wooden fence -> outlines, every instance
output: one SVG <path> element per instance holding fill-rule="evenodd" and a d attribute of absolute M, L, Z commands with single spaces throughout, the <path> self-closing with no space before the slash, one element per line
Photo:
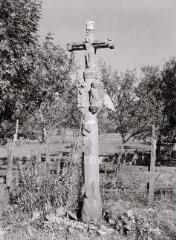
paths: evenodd
<path fill-rule="evenodd" d="M 121 177 L 124 183 L 129 182 L 140 183 L 140 189 L 145 189 L 147 184 L 150 183 L 149 194 L 149 200 L 152 204 L 155 189 L 166 188 L 171 188 L 175 185 L 176 181 L 176 167 L 155 167 L 155 158 L 156 144 L 155 137 L 153 134 L 153 140 L 151 145 L 144 144 L 138 141 L 133 140 L 128 142 L 125 146 L 126 151 L 133 153 L 137 148 L 138 152 L 152 154 L 151 155 L 150 167 L 132 166 L 122 165 L 121 170 Z M 37 142 L 22 142 L 17 141 L 14 146 L 12 159 L 13 159 L 12 165 L 11 167 L 14 175 L 18 175 L 18 170 L 17 161 L 21 161 L 21 164 L 26 164 L 31 157 L 35 155 L 38 161 L 45 161 L 45 146 Z M 64 158 L 71 156 L 75 147 L 75 143 L 77 143 L 77 138 L 67 141 L 53 141 L 48 144 L 48 151 L 50 158 L 50 164 L 53 171 L 55 171 L 56 162 L 60 161 L 64 161 Z M 121 142 L 119 138 L 116 134 L 105 134 L 99 136 L 99 156 L 107 156 L 114 155 L 119 153 L 121 148 Z M 0 147 L 0 177 L 6 178 L 7 176 L 9 165 L 8 159 L 9 151 L 9 145 Z M 110 164 L 103 161 L 100 167 L 100 170 L 104 169 L 107 172 L 114 172 L 116 168 L 114 164 Z M 80 154 L 81 148 L 77 149 Z M 81 138 L 79 144 L 81 146 Z M 103 164 L 106 165 L 103 168 Z"/>

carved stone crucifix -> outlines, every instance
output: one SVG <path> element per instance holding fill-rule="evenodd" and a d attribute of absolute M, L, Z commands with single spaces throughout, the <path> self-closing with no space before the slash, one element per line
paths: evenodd
<path fill-rule="evenodd" d="M 96 223 L 100 221 L 102 216 L 102 207 L 100 191 L 99 182 L 99 164 L 98 141 L 98 133 L 97 114 L 101 109 L 104 99 L 107 95 L 95 69 L 95 57 L 97 49 L 104 48 L 108 48 L 113 49 L 114 47 L 112 43 L 112 40 L 108 39 L 104 41 L 98 41 L 94 40 L 94 31 L 95 23 L 92 21 L 88 21 L 86 24 L 86 37 L 84 42 L 80 43 L 76 43 L 68 44 L 67 47 L 68 51 L 72 52 L 75 51 L 85 50 L 85 70 L 83 74 L 84 81 L 79 84 L 78 91 L 78 107 L 82 113 L 82 121 L 83 151 L 84 181 L 83 192 L 84 200 L 83 198 L 82 219 L 85 222 L 92 222 Z"/>

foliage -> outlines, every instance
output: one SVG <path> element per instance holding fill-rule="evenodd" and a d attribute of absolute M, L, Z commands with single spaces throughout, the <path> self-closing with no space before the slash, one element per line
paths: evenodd
<path fill-rule="evenodd" d="M 20 211 L 26 213 L 31 214 L 37 210 L 44 214 L 52 209 L 56 209 L 59 207 L 64 207 L 68 210 L 73 211 L 73 212 L 78 210 L 79 199 L 80 195 L 80 172 L 76 166 L 70 165 L 68 161 L 61 175 L 57 170 L 57 175 L 53 175 L 50 171 L 50 166 L 43 163 L 37 163 L 34 157 L 28 165 L 27 168 L 19 168 L 20 172 L 20 182 L 19 186 L 14 186 L 11 190 L 11 202 L 17 204 Z"/>
<path fill-rule="evenodd" d="M 45 140 L 42 136 L 44 126 L 46 133 L 48 129 L 52 131 L 55 126 L 60 126 L 66 124 L 70 126 L 76 126 L 79 122 L 77 117 L 80 114 L 75 113 L 76 97 L 76 88 L 71 78 L 71 74 L 74 72 L 76 67 L 74 62 L 70 62 L 66 54 L 60 46 L 54 44 L 53 38 L 51 34 L 47 35 L 44 42 L 40 44 L 37 34 L 38 24 L 40 17 L 41 4 L 39 0 L 5 1 L 1 0 L 0 21 L 1 26 L 0 47 L 1 66 L 0 71 L 0 127 L 1 131 L 0 138 L 5 140 L 14 133 L 15 122 L 14 116 L 17 109 L 21 111 L 20 121 L 21 131 L 24 137 L 39 138 L 43 141 Z M 70 118 L 72 114 L 73 119 Z"/>
<path fill-rule="evenodd" d="M 162 83 L 161 87 L 163 102 L 164 100 L 165 109 L 165 113 L 169 115 L 169 116 L 173 114 L 175 117 L 176 105 L 175 107 L 176 96 L 175 91 L 176 93 L 176 80 L 175 82 L 176 76 L 176 59 L 174 58 L 169 59 L 164 65 L 161 75 L 162 75 Z"/>
<path fill-rule="evenodd" d="M 30 138 L 36 138 L 41 141 L 46 142 L 46 138 L 58 127 L 63 126 L 68 124 L 69 120 L 72 116 L 75 108 L 76 100 L 76 88 L 74 83 L 72 83 L 69 68 L 69 61 L 67 56 L 61 47 L 54 44 L 53 39 L 51 34 L 48 34 L 43 44 L 38 47 L 36 54 L 36 60 L 34 66 L 34 71 L 30 78 L 30 89 L 29 93 L 25 106 L 23 110 L 25 115 L 27 118 L 23 120 L 24 123 L 22 127 L 23 134 Z"/>
<path fill-rule="evenodd" d="M 175 91 L 176 86 L 175 83 L 176 61 L 174 57 L 166 62 L 162 68 L 157 67 L 147 66 L 142 68 L 143 77 L 136 91 L 137 96 L 142 100 L 141 103 L 143 111 L 143 116 L 151 115 L 146 122 L 147 126 L 149 126 L 154 123 L 157 129 L 157 134 L 160 142 L 166 141 L 172 144 L 173 146 L 176 133 L 175 107 L 175 98 L 176 100 Z M 143 98 L 139 97 L 141 94 Z"/>
<path fill-rule="evenodd" d="M 126 71 L 126 72 L 120 74 L 116 72 L 114 72 L 104 64 L 100 67 L 101 73 L 101 77 L 104 84 L 104 86 L 110 96 L 111 99 L 114 104 L 115 110 L 115 112 L 111 112 L 107 118 L 108 121 L 114 131 L 120 133 L 121 137 L 125 143 L 127 135 L 132 131 L 133 120 L 132 118 L 134 110 L 135 104 L 134 86 L 135 86 L 136 80 L 135 72 Z"/>
<path fill-rule="evenodd" d="M 108 116 L 105 116 L 105 124 L 108 125 L 109 124 L 114 131 L 118 132 L 120 135 L 124 144 L 132 137 L 137 136 L 151 136 L 151 127 L 154 123 L 156 126 L 161 125 L 162 116 L 163 112 L 163 104 L 162 100 L 160 87 L 161 81 L 161 75 L 160 71 L 158 67 L 153 67 L 147 66 L 142 68 L 139 79 L 137 72 L 135 70 L 131 71 L 127 71 L 124 73 L 120 73 L 114 72 L 104 64 L 101 66 L 101 70 L 102 80 L 106 89 L 110 96 L 115 106 L 115 112 L 111 112 Z"/>
<path fill-rule="evenodd" d="M 161 78 L 162 80 L 160 85 L 162 100 L 164 105 L 164 109 L 163 114 L 164 121 L 162 132 L 162 140 L 171 143 L 171 152 L 175 140 L 176 134 L 176 120 L 175 116 L 176 112 L 176 97 L 175 93 L 176 89 L 176 59 L 174 58 L 170 58 L 164 65 L 161 74 Z"/>
<path fill-rule="evenodd" d="M 122 178 L 120 176 L 115 180 L 117 181 L 116 188 L 114 188 L 112 193 L 103 198 L 104 202 L 104 206 L 105 218 L 111 225 L 124 235 L 131 231 L 129 239 L 133 239 L 133 234 L 135 235 L 135 239 L 152 239 L 156 240 L 167 239 L 175 239 L 176 233 L 176 223 L 175 204 L 176 196 L 174 192 L 170 192 L 166 190 L 165 194 L 159 195 L 156 196 L 153 205 L 147 206 L 148 198 L 148 194 L 141 193 L 140 190 L 132 186 L 132 181 L 122 181 Z"/>
<path fill-rule="evenodd" d="M 25 98 L 25 96 L 28 91 L 29 81 L 29 76 L 33 70 L 34 56 L 34 51 L 37 39 L 37 32 L 40 15 L 41 3 L 37 0 L 23 0 L 19 1 L 13 0 L 0 0 L 0 25 L 1 29 L 0 38 L 0 95 L 0 129 L 2 124 L 4 129 L 5 121 L 10 121 L 10 123 L 7 123 L 7 130 L 11 128 L 11 122 L 13 122 L 12 118 L 17 107 L 21 107 L 21 103 Z M 4 137 L 5 132 L 3 130 L 0 137 Z M 10 132 L 6 131 L 10 134 L 12 130 L 12 128 Z"/>
<path fill-rule="evenodd" d="M 163 123 L 163 118 L 164 106 L 162 98 L 161 90 L 160 85 L 161 87 L 161 73 L 159 68 L 157 67 L 150 66 L 146 66 L 142 68 L 142 76 L 141 80 L 139 84 L 135 90 L 136 95 L 138 98 L 137 104 L 140 106 L 136 109 L 139 116 L 141 116 L 141 120 L 139 117 L 139 121 L 143 120 L 142 121 L 142 123 L 141 127 L 145 130 L 144 132 L 144 136 L 150 136 L 151 134 L 151 126 L 154 125 L 159 131 L 162 127 Z"/>

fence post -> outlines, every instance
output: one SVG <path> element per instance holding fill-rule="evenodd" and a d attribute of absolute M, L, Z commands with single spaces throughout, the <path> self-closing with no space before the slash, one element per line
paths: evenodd
<path fill-rule="evenodd" d="M 15 137 L 14 135 L 14 139 L 12 141 L 10 140 L 8 144 L 8 162 L 7 166 L 6 179 L 6 183 L 7 187 L 11 187 L 12 186 L 13 176 L 13 159 L 15 144 L 15 140 L 14 142 Z"/>
<path fill-rule="evenodd" d="M 152 125 L 152 129 L 151 146 L 151 153 L 150 168 L 150 172 L 149 189 L 149 194 L 148 198 L 149 202 L 149 205 L 153 203 L 154 199 L 154 191 L 155 175 L 155 170 L 156 154 L 156 145 L 157 141 L 155 129 L 155 125 Z"/>

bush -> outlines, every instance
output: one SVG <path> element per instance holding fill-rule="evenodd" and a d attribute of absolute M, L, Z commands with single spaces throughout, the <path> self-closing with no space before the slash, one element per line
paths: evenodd
<path fill-rule="evenodd" d="M 19 166 L 20 177 L 18 186 L 13 186 L 11 189 L 11 204 L 17 204 L 20 210 L 31 215 L 35 210 L 40 211 L 43 215 L 59 207 L 63 207 L 70 211 L 77 211 L 79 207 L 80 197 L 80 174 L 79 167 L 69 163 L 67 168 L 64 169 L 63 173 L 52 174 L 50 170 L 50 165 L 44 162 L 38 164 L 33 157 L 28 165 L 23 167 Z"/>
<path fill-rule="evenodd" d="M 105 195 L 103 199 L 105 216 L 106 220 L 113 223 L 112 226 L 116 228 L 120 233 L 125 234 L 125 232 L 129 231 L 129 226 L 133 226 L 133 232 L 136 235 L 134 239 L 139 240 L 149 239 L 152 240 L 163 240 L 176 239 L 176 195 L 174 191 L 168 190 L 166 188 L 165 192 L 159 194 L 155 193 L 155 199 L 153 205 L 148 206 L 148 196 L 147 192 L 141 191 L 138 187 L 133 181 L 123 181 L 120 175 L 116 177 L 116 181 L 109 181 L 109 183 L 104 186 L 104 192 L 106 194 L 106 189 L 111 188 L 112 191 L 107 191 L 109 193 Z M 132 216 L 131 220 L 128 214 L 132 212 Z M 131 240 L 133 236 L 130 234 L 129 239 Z"/>

